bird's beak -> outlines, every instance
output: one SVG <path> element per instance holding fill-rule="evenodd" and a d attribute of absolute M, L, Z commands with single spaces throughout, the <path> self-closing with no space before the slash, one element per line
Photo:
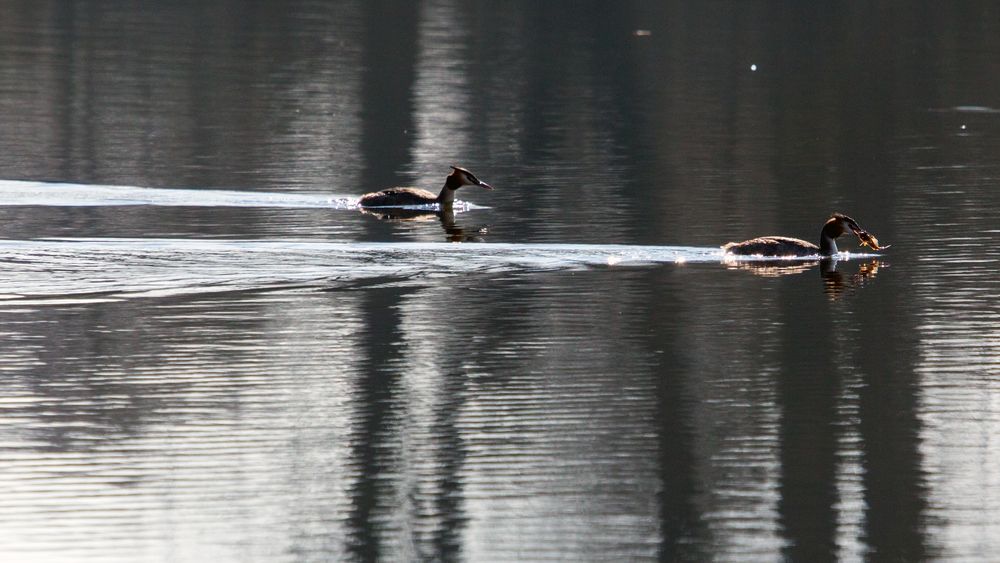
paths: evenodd
<path fill-rule="evenodd" d="M 487 183 L 480 181 L 478 185 L 480 187 L 489 190 L 495 190 L 492 186 Z"/>

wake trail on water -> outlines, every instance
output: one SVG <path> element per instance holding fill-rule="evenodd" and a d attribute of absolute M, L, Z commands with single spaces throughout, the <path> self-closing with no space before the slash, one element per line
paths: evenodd
<path fill-rule="evenodd" d="M 321 289 L 374 280 L 405 282 L 470 274 L 515 271 L 546 271 L 584 267 L 693 262 L 718 262 L 722 256 L 720 249 L 656 246 L 554 244 L 432 243 L 344 243 L 303 240 L 82 239 L 0 240 L 0 301 L 79 298 L 100 300 L 242 290 L 295 287 Z"/>
<path fill-rule="evenodd" d="M 597 267 L 619 267 L 655 264 L 720 263 L 732 261 L 719 248 L 628 245 L 470 243 L 390 243 L 332 242 L 308 240 L 243 240 L 65 238 L 34 240 L 0 240 L 0 304 L 37 302 L 56 303 L 97 301 L 252 290 L 285 289 L 321 290 L 377 283 L 426 283 L 430 279 L 489 273 L 514 272 L 536 272 Z M 795 258 L 788 261 L 815 262 L 816 258 Z M 753 261 L 754 257 L 740 257 L 740 261 Z"/>
<path fill-rule="evenodd" d="M 227 207 L 324 209 L 357 210 L 359 196 L 284 192 L 272 192 L 204 189 L 160 188 L 7 180 L 0 180 L 0 206 L 48 206 L 71 207 L 125 206 Z M 484 208 L 471 203 L 458 201 L 455 210 L 460 211 Z"/>

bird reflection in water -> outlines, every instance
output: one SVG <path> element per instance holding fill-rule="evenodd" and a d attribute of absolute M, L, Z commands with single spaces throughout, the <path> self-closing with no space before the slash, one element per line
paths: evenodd
<path fill-rule="evenodd" d="M 363 214 L 373 216 L 381 220 L 391 222 L 425 222 L 439 219 L 446 236 L 447 242 L 484 242 L 484 237 L 488 232 L 488 227 L 484 225 L 466 225 L 456 222 L 456 213 L 450 205 L 439 210 L 431 209 L 392 208 L 359 208 Z"/>
<path fill-rule="evenodd" d="M 823 282 L 823 291 L 831 299 L 836 299 L 851 291 L 862 288 L 878 274 L 880 268 L 888 267 L 879 258 L 872 258 L 860 261 L 856 271 L 849 274 L 844 271 L 852 261 L 843 261 L 835 259 L 829 259 L 802 261 L 775 260 L 755 261 L 746 261 L 728 260 L 724 262 L 727 268 L 749 271 L 756 275 L 764 277 L 778 277 L 804 273 L 818 266 Z"/>

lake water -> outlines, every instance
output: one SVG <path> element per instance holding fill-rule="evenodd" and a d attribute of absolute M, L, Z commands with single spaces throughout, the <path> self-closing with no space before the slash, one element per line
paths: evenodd
<path fill-rule="evenodd" d="M 1000 12 L 995 3 L 599 2 L 303 2 L 0 2 L 0 531 L 0 561 L 257 561 L 990 560 L 1000 551 Z M 892 248 L 868 255 L 845 238 L 837 261 L 727 261 L 718 245 L 766 233 L 814 238 L 831 211 L 848 213 Z M 440 187 L 451 163 L 466 166 L 497 190 L 461 189 L 455 216 L 362 214 L 354 204 L 360 194 L 395 184 Z"/>

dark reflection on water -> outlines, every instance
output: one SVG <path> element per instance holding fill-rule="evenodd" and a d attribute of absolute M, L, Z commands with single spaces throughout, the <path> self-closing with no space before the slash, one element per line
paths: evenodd
<path fill-rule="evenodd" d="M 0 329 L 0 560 L 677 560 L 988 559 L 1000 549 L 998 461 L 999 299 L 1000 20 L 992 3 L 814 5 L 789 2 L 462 3 L 442 2 L 142 3 L 0 2 L 0 240 Z M 722 242 L 771 233 L 809 238 L 831 211 L 848 212 L 892 247 L 884 256 L 833 262 L 723 262 L 708 253 Z M 465 165 L 498 189 L 461 195 L 479 206 L 456 214 L 362 213 L 343 202 L 396 183 L 438 190 L 450 164 Z M 53 185 L 35 202 L 6 180 L 52 180 L 92 186 L 91 193 Z M 621 248 L 543 247 L 543 243 L 621 244 L 657 259 L 616 264 Z M 433 242 L 431 249 L 363 243 Z M 116 197 L 97 185 L 132 186 Z"/>
<path fill-rule="evenodd" d="M 832 299 L 836 299 L 869 283 L 877 276 L 879 269 L 887 267 L 883 259 L 871 258 L 860 263 L 853 273 L 846 273 L 844 265 L 838 260 L 806 260 L 800 261 L 778 260 L 755 260 L 737 261 L 727 258 L 726 263 L 729 268 L 749 271 L 758 276 L 765 277 L 776 277 L 801 274 L 817 270 L 820 273 L 824 292 Z"/>
<path fill-rule="evenodd" d="M 373 209 L 362 209 L 362 213 L 389 222 L 410 223 L 429 222 L 439 222 L 445 234 L 444 240 L 451 242 L 484 242 L 489 229 L 487 225 L 477 225 L 473 224 L 463 216 L 462 221 L 458 221 L 456 212 L 452 209 L 446 208 L 439 211 L 430 211 L 402 208 L 391 208 Z"/>

